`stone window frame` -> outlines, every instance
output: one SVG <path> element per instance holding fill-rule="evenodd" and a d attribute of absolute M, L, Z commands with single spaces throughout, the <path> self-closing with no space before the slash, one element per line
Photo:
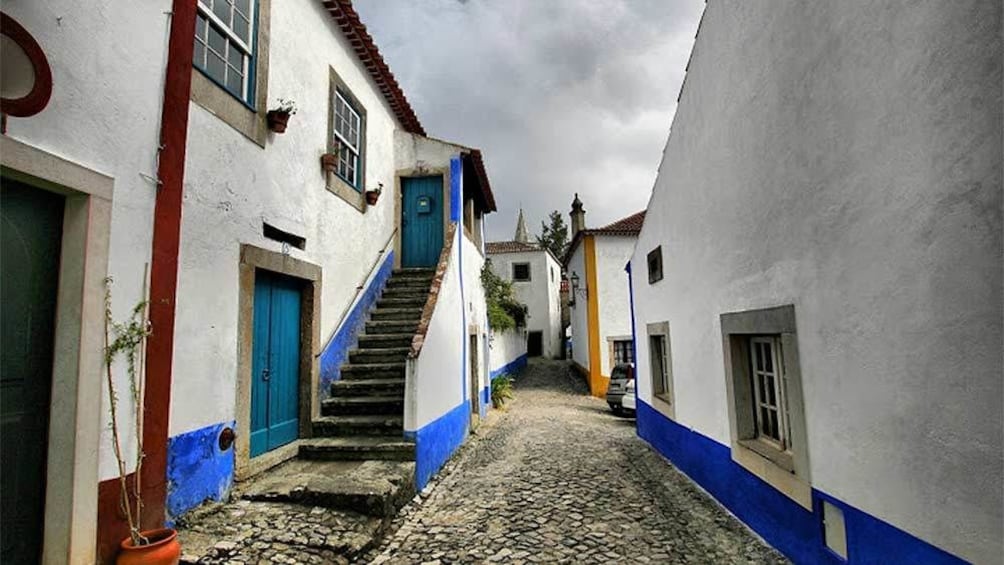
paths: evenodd
<path fill-rule="evenodd" d="M 206 75 L 191 62 L 192 70 L 191 101 L 203 108 L 264 149 L 268 135 L 267 114 L 271 0 L 257 0 L 254 55 L 253 59 L 254 67 L 254 103 L 250 104 L 240 99 Z"/>
<path fill-rule="evenodd" d="M 531 264 L 528 262 L 512 262 L 510 268 L 511 268 L 512 282 L 532 282 L 532 273 Z M 526 267 L 526 278 L 517 278 L 517 267 Z"/>
<path fill-rule="evenodd" d="M 334 154 L 337 149 L 335 142 L 334 127 L 334 103 L 336 94 L 340 94 L 342 98 L 348 102 L 352 108 L 361 117 L 360 134 L 360 150 L 357 174 L 359 179 L 358 187 L 354 186 L 343 179 L 335 172 L 325 172 L 326 189 L 346 202 L 360 212 L 365 213 L 367 207 L 365 196 L 367 145 L 367 113 L 366 109 L 333 67 L 329 67 L 329 85 L 328 104 L 327 153 Z"/>
<path fill-rule="evenodd" d="M 675 420 L 675 390 L 672 363 L 672 352 L 670 326 L 668 321 L 646 324 L 646 331 L 649 367 L 649 376 L 653 402 L 661 411 L 671 418 Z M 652 360 L 653 350 L 651 346 L 653 338 L 664 340 L 664 353 L 665 359 L 663 363 L 664 371 L 663 375 L 658 376 L 661 385 L 662 391 L 657 392 L 656 381 L 657 376 L 653 372 L 655 365 Z"/>
<path fill-rule="evenodd" d="M 627 363 L 635 363 L 632 338 L 630 335 L 623 335 L 621 336 L 607 336 L 608 350 L 611 369 L 619 363 L 616 359 L 617 347 L 617 343 L 627 343 L 627 355 L 632 358 L 627 361 L 621 361 Z"/>
<path fill-rule="evenodd" d="M 795 306 L 790 304 L 780 306 L 721 314 L 720 319 L 723 345 L 727 398 L 733 460 L 807 509 L 812 510 L 812 499 L 799 351 L 797 339 Z M 753 396 L 750 361 L 750 339 L 762 337 L 778 338 L 785 372 L 785 394 L 791 432 L 790 451 L 781 451 L 774 446 L 757 438 L 756 423 L 753 411 Z"/>

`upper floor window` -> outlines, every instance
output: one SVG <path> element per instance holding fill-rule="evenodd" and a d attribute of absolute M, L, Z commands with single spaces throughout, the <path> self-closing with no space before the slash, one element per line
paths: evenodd
<path fill-rule="evenodd" d="M 529 263 L 514 263 L 512 266 L 512 277 L 514 281 L 530 281 L 531 279 L 530 267 Z"/>
<path fill-rule="evenodd" d="M 651 284 L 662 280 L 663 276 L 663 270 L 661 246 L 660 245 L 647 254 L 648 278 L 648 282 Z"/>
<path fill-rule="evenodd" d="M 337 175 L 358 191 L 362 191 L 362 185 L 359 165 L 362 152 L 362 142 L 363 120 L 360 113 L 339 89 L 335 89 L 333 104 L 333 143 L 338 156 Z"/>
<path fill-rule="evenodd" d="M 253 74 L 255 50 L 254 10 L 256 0 L 198 0 L 198 8 L 195 37 L 194 66 L 223 88 L 247 104 L 254 104 L 254 83 L 251 78 Z"/>

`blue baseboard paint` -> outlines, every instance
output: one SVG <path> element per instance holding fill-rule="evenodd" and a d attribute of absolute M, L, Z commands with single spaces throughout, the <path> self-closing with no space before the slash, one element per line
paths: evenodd
<path fill-rule="evenodd" d="M 523 354 L 504 366 L 491 371 L 490 377 L 494 378 L 499 375 L 508 373 L 513 376 L 515 376 L 525 368 L 528 362 L 528 358 L 526 354 Z"/>
<path fill-rule="evenodd" d="M 321 353 L 320 362 L 319 394 L 321 399 L 329 398 L 331 383 L 340 379 L 341 366 L 347 361 L 349 351 L 357 345 L 359 335 L 364 328 L 369 313 L 381 295 L 386 284 L 392 274 L 394 262 L 394 252 L 389 251 L 375 274 L 354 305 Z"/>
<path fill-rule="evenodd" d="M 435 420 L 416 431 L 405 431 L 405 437 L 415 442 L 416 446 L 416 485 L 419 490 L 423 489 L 428 483 L 431 478 L 446 462 L 463 442 L 469 432 L 470 416 L 470 402 L 466 400 Z"/>
<path fill-rule="evenodd" d="M 844 511 L 849 563 L 860 564 L 921 563 L 928 564 L 962 564 L 966 562 L 922 540 L 818 490 L 812 490 L 814 512 L 810 512 L 733 461 L 730 448 L 674 422 L 639 399 L 637 410 L 637 434 L 767 541 L 797 564 L 840 564 L 845 562 L 828 549 L 824 543 L 820 509 L 824 499 Z"/>
<path fill-rule="evenodd" d="M 490 406 L 491 398 L 491 388 L 489 383 L 489 386 L 484 387 L 481 392 L 480 405 L 481 407 L 482 417 L 486 416 L 487 407 Z"/>
<path fill-rule="evenodd" d="M 219 433 L 226 427 L 233 427 L 235 422 L 226 422 L 209 426 L 172 437 L 168 439 L 167 466 L 167 505 L 168 522 L 173 523 L 174 519 L 207 500 L 221 501 L 228 495 L 233 482 L 234 472 L 234 452 L 233 447 L 224 451 L 219 450 Z"/>

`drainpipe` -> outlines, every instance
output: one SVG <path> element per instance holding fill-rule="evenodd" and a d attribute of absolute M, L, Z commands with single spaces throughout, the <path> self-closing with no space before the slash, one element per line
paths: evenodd
<path fill-rule="evenodd" d="M 636 383 L 638 378 L 637 371 L 638 361 L 636 344 L 637 338 L 636 334 L 635 313 L 633 295 L 633 279 L 631 262 L 629 261 L 624 268 L 627 273 L 629 286 L 629 303 L 631 320 L 632 344 L 632 359 L 634 359 L 635 365 L 635 375 Z"/>
<path fill-rule="evenodd" d="M 172 374 L 173 348 L 183 189 L 196 15 L 196 0 L 174 0 L 173 4 L 161 121 L 160 150 L 157 174 L 158 184 L 154 214 L 149 307 L 152 332 L 147 345 L 144 429 L 143 437 L 145 456 L 142 473 L 145 510 L 143 516 L 143 526 L 149 528 L 162 526 L 165 518 L 167 449 Z"/>

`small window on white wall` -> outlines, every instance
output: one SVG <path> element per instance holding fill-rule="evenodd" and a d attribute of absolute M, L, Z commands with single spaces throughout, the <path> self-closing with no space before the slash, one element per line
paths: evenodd
<path fill-rule="evenodd" d="M 649 351 L 649 361 L 651 384 L 651 389 L 654 397 L 663 403 L 663 408 L 669 408 L 671 415 L 675 414 L 672 372 L 672 356 L 670 342 L 669 322 L 647 324 L 647 328 Z"/>
<path fill-rule="evenodd" d="M 523 282 L 531 280 L 530 265 L 529 263 L 514 263 L 512 266 L 512 281 Z"/>

